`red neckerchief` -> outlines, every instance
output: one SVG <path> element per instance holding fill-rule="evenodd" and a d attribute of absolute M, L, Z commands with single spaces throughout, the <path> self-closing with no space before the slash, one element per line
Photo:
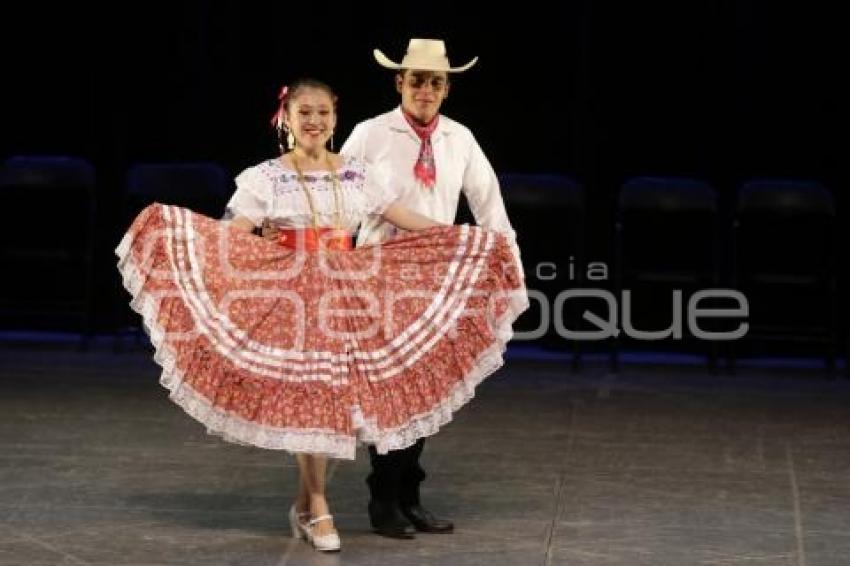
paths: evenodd
<path fill-rule="evenodd" d="M 436 181 L 436 168 L 431 141 L 431 136 L 438 124 L 439 119 L 439 115 L 435 116 L 427 125 L 421 125 L 418 123 L 405 112 L 402 113 L 421 141 L 419 155 L 414 167 L 414 176 L 427 188 L 432 189 Z"/>

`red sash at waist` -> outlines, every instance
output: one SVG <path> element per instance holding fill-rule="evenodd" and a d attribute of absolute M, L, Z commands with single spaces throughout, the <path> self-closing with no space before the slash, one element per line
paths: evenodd
<path fill-rule="evenodd" d="M 328 227 L 317 228 L 280 229 L 277 242 L 284 247 L 314 252 L 321 249 L 337 251 L 345 251 L 353 249 L 352 235 L 346 231 Z"/>

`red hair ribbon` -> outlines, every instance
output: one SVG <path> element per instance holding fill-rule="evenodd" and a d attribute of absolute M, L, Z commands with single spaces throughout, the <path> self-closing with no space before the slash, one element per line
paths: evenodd
<path fill-rule="evenodd" d="M 279 107 L 273 115 L 271 119 L 271 124 L 273 127 L 280 128 L 282 125 L 282 116 L 284 109 L 284 105 L 286 101 L 287 96 L 289 92 L 287 85 L 283 85 L 280 90 L 279 95 L 278 93 Z"/>

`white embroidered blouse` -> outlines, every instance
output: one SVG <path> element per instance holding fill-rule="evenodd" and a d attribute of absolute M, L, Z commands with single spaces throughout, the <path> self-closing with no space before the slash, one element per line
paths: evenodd
<path fill-rule="evenodd" d="M 272 158 L 244 170 L 235 179 L 237 187 L 227 206 L 226 218 L 241 216 L 245 217 L 258 226 L 265 220 L 282 227 L 295 228 L 313 227 L 313 219 L 307 197 L 295 171 L 286 167 L 278 158 Z M 336 170 L 340 191 L 341 228 L 353 233 L 360 224 L 369 217 L 382 214 L 398 197 L 386 181 L 369 170 L 361 160 L 353 156 L 343 157 L 343 164 Z M 304 171 L 304 179 L 316 208 L 318 222 L 321 227 L 335 227 L 336 219 L 333 181 L 329 171 Z"/>

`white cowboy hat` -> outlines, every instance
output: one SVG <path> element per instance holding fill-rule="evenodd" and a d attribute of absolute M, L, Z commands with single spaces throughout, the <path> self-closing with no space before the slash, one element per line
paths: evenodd
<path fill-rule="evenodd" d="M 374 49 L 373 54 L 376 60 L 381 66 L 391 69 L 411 69 L 431 71 L 462 72 L 473 66 L 479 58 L 475 57 L 465 65 L 452 68 L 449 63 L 444 42 L 440 40 L 414 38 L 409 41 L 407 51 L 401 63 L 394 63 L 378 49 Z"/>

